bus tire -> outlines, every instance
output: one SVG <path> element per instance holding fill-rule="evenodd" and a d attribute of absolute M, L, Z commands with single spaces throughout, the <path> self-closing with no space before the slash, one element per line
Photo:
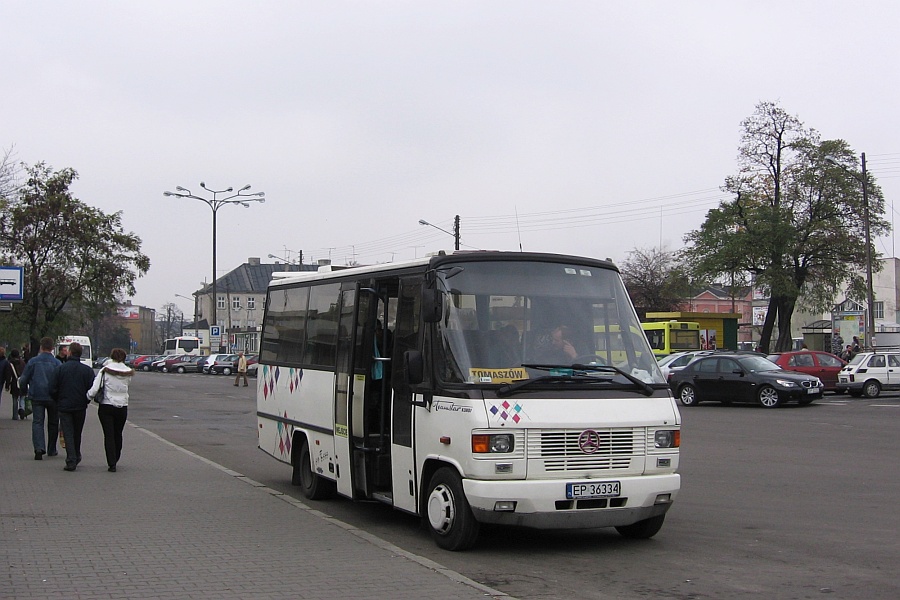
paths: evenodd
<path fill-rule="evenodd" d="M 654 536 L 661 528 L 665 518 L 665 514 L 642 520 L 630 525 L 624 526 L 619 526 L 615 527 L 619 534 L 626 538 L 633 539 L 648 539 Z"/>
<path fill-rule="evenodd" d="M 326 499 L 332 497 L 336 488 L 335 483 L 320 476 L 312 471 L 310 454 L 308 442 L 304 438 L 300 448 L 299 455 L 293 458 L 293 470 L 291 484 L 300 487 L 302 492 L 307 499 L 314 500 Z"/>
<path fill-rule="evenodd" d="M 687 406 L 695 406 L 699 403 L 697 396 L 696 390 L 691 384 L 686 384 L 679 389 L 678 396 L 682 405 Z"/>
<path fill-rule="evenodd" d="M 435 472 L 429 483 L 425 501 L 425 516 L 435 543 L 441 548 L 452 551 L 459 551 L 471 548 L 476 542 L 479 532 L 479 525 L 464 494 L 460 477 L 454 468 L 442 467 Z"/>

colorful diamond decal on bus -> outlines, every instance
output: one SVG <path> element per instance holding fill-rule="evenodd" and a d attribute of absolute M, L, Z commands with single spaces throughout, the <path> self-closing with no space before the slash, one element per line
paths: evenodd
<path fill-rule="evenodd" d="M 512 421 L 517 424 L 527 416 L 522 405 L 518 403 L 512 404 L 508 401 L 504 401 L 499 405 L 491 405 L 489 412 L 495 417 L 502 421 Z"/>

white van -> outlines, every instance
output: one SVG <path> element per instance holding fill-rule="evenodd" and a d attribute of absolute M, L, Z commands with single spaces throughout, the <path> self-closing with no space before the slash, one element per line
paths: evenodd
<path fill-rule="evenodd" d="M 58 356 L 61 352 L 63 347 L 68 347 L 71 343 L 76 342 L 80 344 L 83 349 L 82 351 L 81 362 L 89 366 L 93 367 L 93 357 L 91 341 L 89 337 L 76 335 L 59 336 L 56 343 L 56 353 Z"/>
<path fill-rule="evenodd" d="M 850 362 L 838 373 L 837 393 L 849 392 L 851 396 L 858 397 L 864 395 L 870 398 L 878 397 L 882 390 L 900 390 L 900 352 L 862 352 L 853 357 Z"/>

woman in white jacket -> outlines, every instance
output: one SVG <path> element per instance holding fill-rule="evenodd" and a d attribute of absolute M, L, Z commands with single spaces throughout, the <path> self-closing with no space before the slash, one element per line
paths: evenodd
<path fill-rule="evenodd" d="M 91 400 L 95 399 L 102 387 L 102 393 L 99 399 L 98 415 L 103 430 L 105 451 L 109 472 L 116 472 L 116 465 L 121 456 L 122 444 L 122 435 L 127 417 L 127 408 L 129 395 L 128 388 L 135 371 L 123 363 L 127 354 L 122 348 L 114 348 L 109 355 L 111 359 L 96 375 L 92 386 L 87 394 Z"/>

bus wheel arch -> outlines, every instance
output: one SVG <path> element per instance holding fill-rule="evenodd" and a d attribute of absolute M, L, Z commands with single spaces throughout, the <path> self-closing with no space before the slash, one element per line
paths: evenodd
<path fill-rule="evenodd" d="M 476 543 L 480 527 L 465 496 L 460 475 L 456 469 L 450 465 L 438 463 L 437 467 L 426 481 L 425 492 L 422 497 L 422 515 L 436 544 L 445 550 L 458 551 L 469 549 Z"/>
<path fill-rule="evenodd" d="M 313 472 L 308 439 L 302 432 L 295 432 L 292 439 L 292 449 L 291 453 L 292 475 L 291 484 L 300 487 L 302 492 L 307 499 L 316 500 L 332 498 L 336 491 L 336 483 Z"/>

